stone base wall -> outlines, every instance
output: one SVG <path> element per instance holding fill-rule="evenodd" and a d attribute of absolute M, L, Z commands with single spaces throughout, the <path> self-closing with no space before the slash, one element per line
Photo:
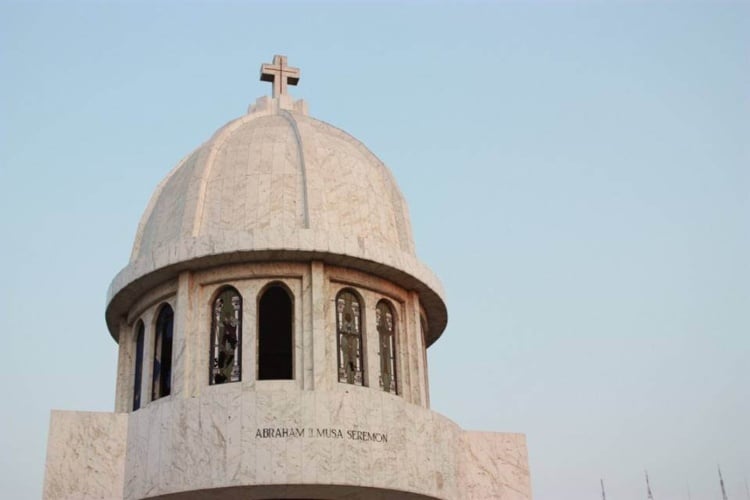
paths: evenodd
<path fill-rule="evenodd" d="M 44 499 L 92 499 L 133 500 L 147 498 L 169 499 L 218 498 L 296 498 L 353 499 L 528 500 L 531 496 L 525 440 L 524 435 L 464 432 L 451 420 L 422 407 L 409 404 L 397 396 L 357 387 L 344 391 L 248 391 L 238 383 L 212 387 L 198 398 L 164 398 L 130 414 L 56 412 L 52 415 Z"/>
<path fill-rule="evenodd" d="M 250 391 L 237 384 L 210 387 L 199 398 L 158 400 L 130 415 L 125 476 L 125 499 L 131 500 L 186 491 L 250 485 L 330 484 L 368 487 L 409 492 L 436 498 L 456 498 L 456 446 L 460 439 L 460 429 L 452 422 L 431 411 L 404 402 L 402 398 L 367 388 L 353 386 L 346 391 Z"/>
<path fill-rule="evenodd" d="M 123 492 L 128 424 L 128 414 L 61 411 L 52 411 L 50 420 L 43 494 L 43 499 L 68 500 L 120 500 Z"/>
<path fill-rule="evenodd" d="M 527 447 L 525 435 L 521 434 L 463 431 L 461 437 L 461 445 L 459 450 L 458 473 L 461 494 L 457 498 L 464 500 L 482 500 L 491 499 L 514 500 L 527 500 L 532 499 Z"/>

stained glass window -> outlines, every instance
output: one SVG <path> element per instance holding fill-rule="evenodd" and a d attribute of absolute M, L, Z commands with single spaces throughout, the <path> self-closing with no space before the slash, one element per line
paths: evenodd
<path fill-rule="evenodd" d="M 258 380 L 287 379 L 293 379 L 293 306 L 291 294 L 282 286 L 274 285 L 267 288 L 263 293 L 259 301 L 258 320 Z"/>
<path fill-rule="evenodd" d="M 240 381 L 241 377 L 242 314 L 242 299 L 238 291 L 230 287 L 223 289 L 213 303 L 212 313 L 210 368 L 210 384 L 219 384 Z"/>
<path fill-rule="evenodd" d="M 357 385 L 364 385 L 364 367 L 362 353 L 362 336 L 361 305 L 357 296 L 349 290 L 343 290 L 336 296 L 336 316 L 338 363 L 338 377 L 340 382 Z"/>
<path fill-rule="evenodd" d="M 385 392 L 396 394 L 397 390 L 395 352 L 395 319 L 392 307 L 387 301 L 382 300 L 377 304 L 376 311 L 376 322 L 379 338 L 380 374 L 379 380 L 380 386 Z"/>
<path fill-rule="evenodd" d="M 143 321 L 139 320 L 135 329 L 136 334 L 135 345 L 135 361 L 134 374 L 133 397 L 133 410 L 138 410 L 141 406 L 141 392 L 142 380 L 143 360 L 145 337 L 145 329 Z"/>
<path fill-rule="evenodd" d="M 157 318 L 154 351 L 153 373 L 152 384 L 152 401 L 170 395 L 171 387 L 172 348 L 174 316 L 173 309 L 167 303 L 161 307 Z"/>

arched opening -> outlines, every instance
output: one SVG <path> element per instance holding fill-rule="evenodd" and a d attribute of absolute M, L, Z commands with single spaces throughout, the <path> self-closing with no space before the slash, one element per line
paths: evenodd
<path fill-rule="evenodd" d="M 364 385 L 364 364 L 363 360 L 361 304 L 357 295 L 351 290 L 341 290 L 336 297 L 336 315 L 338 366 L 338 378 L 340 382 L 356 385 Z"/>
<path fill-rule="evenodd" d="M 293 379 L 293 314 L 292 299 L 290 294 L 282 285 L 272 285 L 264 291 L 259 301 L 258 314 L 258 380 Z"/>
<path fill-rule="evenodd" d="M 160 310 L 157 318 L 154 348 L 153 378 L 152 381 L 152 401 L 169 395 L 171 390 L 172 345 L 173 335 L 174 314 L 171 306 L 165 303 Z"/>
<path fill-rule="evenodd" d="M 382 389 L 386 392 L 397 394 L 396 350 L 396 324 L 394 312 L 392 306 L 385 300 L 381 300 L 376 307 L 376 322 L 379 340 L 380 373 L 379 382 Z"/>
<path fill-rule="evenodd" d="M 225 287 L 217 296 L 212 305 L 212 322 L 210 343 L 211 347 L 209 367 L 209 384 L 219 384 L 240 381 L 241 377 L 242 316 L 242 299 L 238 291 L 231 287 Z"/>
<path fill-rule="evenodd" d="M 133 394 L 133 411 L 138 410 L 141 406 L 142 379 L 143 361 L 145 338 L 145 328 L 143 321 L 139 320 L 135 329 L 136 334 L 135 343 L 135 364 L 134 371 Z"/>

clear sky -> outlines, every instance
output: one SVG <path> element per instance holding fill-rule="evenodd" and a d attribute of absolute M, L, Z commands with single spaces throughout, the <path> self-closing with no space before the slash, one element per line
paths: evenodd
<path fill-rule="evenodd" d="M 429 352 L 432 407 L 469 429 L 526 432 L 535 500 L 600 499 L 599 478 L 604 478 L 609 500 L 645 498 L 644 468 L 650 472 L 655 499 L 720 499 L 716 466 L 721 463 L 730 499 L 750 499 L 744 485 L 750 478 L 750 2 L 591 1 L 575 2 L 389 3 L 108 2 L 0 3 L 0 333 L 2 337 L 0 428 L 0 494 L 7 499 L 40 498 L 50 409 L 112 411 L 117 348 L 104 326 L 104 298 L 109 281 L 127 263 L 137 223 L 155 186 L 178 161 L 270 88 L 258 81 L 259 65 L 280 52 L 302 71 L 301 83 L 291 93 L 308 101 L 312 115 L 344 129 L 367 144 L 391 168 L 410 204 L 418 254 L 446 284 L 449 327 Z"/>

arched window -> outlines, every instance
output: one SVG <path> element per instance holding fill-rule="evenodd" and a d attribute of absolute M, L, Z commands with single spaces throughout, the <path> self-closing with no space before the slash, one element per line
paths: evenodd
<path fill-rule="evenodd" d="M 154 351 L 153 375 L 152 384 L 152 401 L 170 395 L 171 385 L 172 349 L 174 316 L 173 309 L 168 304 L 164 304 L 160 310 L 157 318 Z"/>
<path fill-rule="evenodd" d="M 135 345 L 135 361 L 134 374 L 133 397 L 133 411 L 138 410 L 141 406 L 141 392 L 142 380 L 143 360 L 145 337 L 145 329 L 143 321 L 139 320 L 135 329 L 136 334 Z"/>
<path fill-rule="evenodd" d="M 258 314 L 258 380 L 287 379 L 293 379 L 293 314 L 292 299 L 290 293 L 282 285 L 272 285 L 264 291 L 259 301 Z"/>
<path fill-rule="evenodd" d="M 235 288 L 227 287 L 221 291 L 213 303 L 212 310 L 211 343 L 209 384 L 218 384 L 241 381 L 242 314 L 242 298 Z"/>
<path fill-rule="evenodd" d="M 343 290 L 336 296 L 336 317 L 338 364 L 338 377 L 340 382 L 357 385 L 364 385 L 364 367 L 362 353 L 361 303 L 358 298 L 352 291 Z"/>
<path fill-rule="evenodd" d="M 397 394 L 397 387 L 395 336 L 395 317 L 391 306 L 386 300 L 382 300 L 377 304 L 376 311 L 376 322 L 379 338 L 380 374 L 379 380 L 381 388 L 386 392 Z"/>

